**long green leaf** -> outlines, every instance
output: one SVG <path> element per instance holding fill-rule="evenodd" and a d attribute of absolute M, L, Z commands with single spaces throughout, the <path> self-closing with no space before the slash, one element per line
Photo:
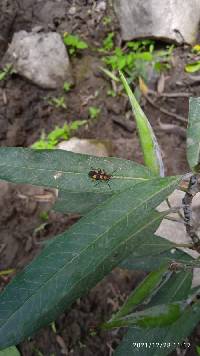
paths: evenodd
<path fill-rule="evenodd" d="M 182 317 L 169 327 L 163 328 L 135 329 L 137 328 L 130 327 L 122 342 L 116 350 L 114 354 L 116 356 L 137 356 L 139 351 L 143 356 L 159 356 L 168 355 L 170 351 L 176 348 L 178 344 L 182 342 L 184 338 L 191 332 L 197 321 L 198 317 L 194 320 L 192 320 L 193 316 L 193 312 L 189 309 L 184 311 Z M 162 287 L 151 301 L 149 305 L 157 305 L 166 303 L 170 303 L 186 299 L 191 291 L 192 275 L 191 270 L 186 272 L 180 272 L 173 275 L 163 287 Z M 189 316 L 189 320 L 187 320 L 188 314 Z M 199 317 L 200 319 L 200 312 Z"/>
<path fill-rule="evenodd" d="M 71 305 L 76 299 L 84 294 L 132 252 L 135 247 L 135 237 L 144 235 L 148 239 L 160 222 L 162 215 L 153 210 L 175 189 L 180 180 L 179 176 L 160 179 L 156 179 L 138 184 L 134 187 L 113 196 L 80 220 L 66 232 L 54 239 L 32 263 L 10 283 L 0 296 L 0 349 L 4 348 L 17 343 L 54 319 L 67 307 Z"/>
<path fill-rule="evenodd" d="M 114 315 L 109 322 L 103 324 L 105 329 L 116 327 L 135 325 L 140 326 L 141 319 L 147 321 L 144 325 L 146 327 L 150 327 L 165 326 L 166 318 L 166 314 L 169 325 L 176 320 L 180 315 L 176 315 L 176 318 L 171 317 L 172 312 L 167 309 L 167 313 L 164 312 L 164 319 L 156 317 L 157 312 L 160 313 L 160 306 L 162 310 L 165 305 L 172 305 L 173 302 L 181 301 L 187 297 L 191 288 L 192 280 L 192 272 L 183 272 L 171 275 L 173 273 L 167 270 L 165 265 L 157 271 L 151 272 L 132 293 L 117 314 Z M 143 312 L 130 314 L 137 305 L 145 300 L 147 298 L 151 299 L 149 305 Z M 158 306 L 158 308 L 153 308 L 154 306 Z M 150 321 L 149 319 L 149 315 L 151 315 Z M 153 292 L 153 297 L 150 296 Z M 151 323 L 148 326 L 148 321 Z M 156 323 L 162 323 L 159 325 Z"/>
<path fill-rule="evenodd" d="M 141 146 L 143 154 L 145 165 L 155 174 L 162 176 L 164 176 L 164 167 L 161 154 L 161 151 L 154 133 L 152 128 L 147 118 L 136 99 L 126 79 L 121 71 L 119 71 L 120 77 L 126 91 L 129 97 L 129 98 L 135 118 Z"/>
<path fill-rule="evenodd" d="M 179 346 L 192 331 L 200 320 L 200 306 L 196 307 L 188 308 L 184 311 L 179 319 L 171 325 L 167 327 L 151 328 L 142 330 L 134 327 L 130 328 L 124 339 L 116 350 L 113 356 L 136 356 L 139 354 L 143 356 L 164 356 L 168 355 Z M 190 348 L 189 345 L 186 341 L 186 347 Z"/>
<path fill-rule="evenodd" d="M 147 168 L 133 162 L 116 158 L 106 157 L 98 157 L 73 153 L 61 150 L 37 150 L 25 148 L 5 147 L 7 148 L 0 148 L 0 179 L 6 180 L 16 183 L 24 183 L 51 187 L 72 192 L 95 192 L 108 193 L 123 190 L 140 182 L 153 177 Z M 87 175 L 92 168 L 97 169 L 97 168 L 104 169 L 107 173 L 112 175 L 109 185 L 105 182 L 95 182 Z"/>
<path fill-rule="evenodd" d="M 188 270 L 190 271 L 181 271 L 173 274 L 171 277 L 153 297 L 148 305 L 149 306 L 153 306 L 155 305 L 169 303 L 186 299 L 191 290 L 192 281 L 193 275 L 192 270 Z"/>
<path fill-rule="evenodd" d="M 187 158 L 190 168 L 193 170 L 195 166 L 199 164 L 200 158 L 200 97 L 194 98 L 196 97 L 191 97 L 189 101 L 189 118 L 187 132 Z"/>
<path fill-rule="evenodd" d="M 172 303 L 168 305 L 167 304 L 161 305 L 157 305 L 138 312 L 132 313 L 126 316 L 122 317 L 118 319 L 111 319 L 111 321 L 104 324 L 102 326 L 103 329 L 108 330 L 114 328 L 133 326 L 144 328 L 151 328 L 162 327 L 170 325 L 180 318 L 181 314 L 184 309 L 185 305 L 184 303 L 176 302 L 177 303 Z"/>
<path fill-rule="evenodd" d="M 112 317 L 111 321 L 122 317 L 125 316 L 130 313 L 140 304 L 147 298 L 148 298 L 154 290 L 160 286 L 162 281 L 167 279 L 167 275 L 171 272 L 167 271 L 167 266 L 164 266 L 159 269 L 150 273 L 134 290 L 129 296 L 123 305 L 117 313 Z"/>

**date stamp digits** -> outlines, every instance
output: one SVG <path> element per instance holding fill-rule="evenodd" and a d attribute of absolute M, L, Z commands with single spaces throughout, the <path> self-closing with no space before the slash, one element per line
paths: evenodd
<path fill-rule="evenodd" d="M 181 343 L 177 342 L 178 343 L 168 342 L 133 342 L 132 345 L 134 349 L 138 349 L 138 351 L 142 348 L 150 349 L 154 348 L 154 349 L 171 348 L 169 349 L 174 348 L 181 347 L 187 349 L 185 348 L 190 348 L 190 346 L 191 346 L 189 342 L 185 342 Z"/>

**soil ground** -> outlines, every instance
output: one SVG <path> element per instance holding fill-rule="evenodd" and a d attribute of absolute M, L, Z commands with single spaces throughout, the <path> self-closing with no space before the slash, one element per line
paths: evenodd
<path fill-rule="evenodd" d="M 90 105 L 101 108 L 100 119 L 91 122 L 87 127 L 81 128 L 76 136 L 83 138 L 107 139 L 113 143 L 113 155 L 142 162 L 142 158 L 135 129 L 129 130 L 126 126 L 118 124 L 131 109 L 125 97 L 115 98 L 109 97 L 106 93 L 110 86 L 108 79 L 103 76 L 98 67 L 103 64 L 99 52 L 88 49 L 82 54 L 71 59 L 75 84 L 74 89 L 64 95 L 62 90 L 43 90 L 17 75 L 12 75 L 8 80 L 0 82 L 0 146 L 19 146 L 28 147 L 39 138 L 42 130 L 49 132 L 56 126 L 79 119 L 88 119 L 88 109 Z M 72 308 L 60 317 L 55 323 L 55 330 L 51 327 L 44 328 L 32 338 L 19 345 L 22 356 L 42 355 L 99 356 L 110 356 L 122 337 L 122 331 L 106 333 L 102 331 L 93 336 L 92 327 L 109 318 L 145 274 L 141 272 L 129 272 L 116 269 L 90 292 L 88 296 L 77 301 Z M 47 190 L 24 185 L 18 186 L 0 182 L 0 204 L 1 208 L 0 225 L 0 271 L 9 268 L 21 269 L 37 254 L 41 247 L 41 242 L 63 231 L 77 220 L 76 216 L 66 216 L 53 212 L 49 203 L 34 201 L 33 196 L 51 193 Z M 119 26 L 111 7 L 107 4 L 106 10 L 101 12 L 95 11 L 99 1 L 75 0 L 61 1 L 37 0 L 1 0 L 0 9 L 0 61 L 3 56 L 15 32 L 21 30 L 31 31 L 35 26 L 41 26 L 44 31 L 51 30 L 61 33 L 66 31 L 78 34 L 92 46 L 102 46 L 102 41 L 110 31 L 115 31 L 120 42 Z M 180 174 L 189 170 L 185 155 L 185 124 L 169 114 L 165 114 L 158 109 L 163 107 L 169 112 L 187 118 L 189 94 L 200 97 L 200 80 L 193 81 L 183 71 L 189 55 L 189 48 L 178 48 L 174 51 L 172 67 L 165 77 L 165 92 L 178 94 L 174 97 L 157 95 L 153 104 L 147 99 L 143 98 L 141 102 L 144 110 L 151 122 L 162 150 L 167 174 Z M 65 95 L 67 109 L 58 109 L 49 105 L 44 97 Z M 45 211 L 49 211 L 49 218 L 44 227 L 41 215 Z M 104 26 L 102 20 L 105 15 L 112 18 L 111 24 Z M 172 124 L 177 126 L 168 128 L 159 125 L 160 120 L 164 124 Z M 3 277 L 0 281 L 2 289 L 9 279 Z M 192 338 L 198 341 L 198 329 Z M 155 92 L 157 81 L 151 84 Z M 194 355 L 192 348 L 186 355 Z M 76 11 L 69 11 L 75 5 Z M 98 88 L 98 96 L 93 95 Z"/>

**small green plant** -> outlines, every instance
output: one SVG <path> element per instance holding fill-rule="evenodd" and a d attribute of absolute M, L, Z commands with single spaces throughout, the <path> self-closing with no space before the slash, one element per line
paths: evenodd
<path fill-rule="evenodd" d="M 12 66 L 11 64 L 7 64 L 3 69 L 3 70 L 0 71 L 0 81 L 1 81 L 5 80 L 8 76 L 14 73 L 15 73 L 15 71 Z"/>
<path fill-rule="evenodd" d="M 45 98 L 48 102 L 51 105 L 57 108 L 61 108 L 66 109 L 67 107 L 66 102 L 65 104 L 65 99 L 62 95 L 62 97 L 56 97 L 58 98 L 54 97 L 50 98 Z"/>
<path fill-rule="evenodd" d="M 112 89 L 108 89 L 107 91 L 107 95 L 112 97 L 116 97 L 116 92 Z"/>
<path fill-rule="evenodd" d="M 153 62 L 153 55 L 149 52 L 135 52 L 131 51 L 125 52 L 120 48 L 118 47 L 114 49 L 114 54 L 110 56 L 104 57 L 104 61 L 108 67 L 115 71 L 119 70 L 123 70 L 127 73 L 128 73 L 135 68 L 136 64 L 136 63 L 143 62 Z"/>
<path fill-rule="evenodd" d="M 47 135 L 43 132 L 41 136 L 40 140 L 36 141 L 31 147 L 35 149 L 52 149 L 56 147 L 58 143 L 62 140 L 68 140 L 79 128 L 87 123 L 87 121 L 85 120 L 76 120 L 69 124 L 65 123 L 62 127 L 55 126 L 57 127 Z"/>
<path fill-rule="evenodd" d="M 146 39 L 144 40 L 131 41 L 127 42 L 127 47 L 133 51 L 136 52 L 143 52 L 147 51 L 151 53 L 153 53 L 155 46 L 155 42 L 154 40 Z"/>
<path fill-rule="evenodd" d="M 106 26 L 107 26 L 112 22 L 112 18 L 109 16 L 104 16 L 102 20 L 103 25 Z"/>
<path fill-rule="evenodd" d="M 72 84 L 68 82 L 64 82 L 63 89 L 66 93 L 70 91 L 72 86 Z"/>
<path fill-rule="evenodd" d="M 140 77 L 147 81 L 148 79 L 148 68 L 150 64 L 156 71 L 164 71 L 169 69 L 171 65 L 171 59 L 174 46 L 168 46 L 163 50 L 156 50 L 156 45 L 155 41 L 151 40 L 142 40 L 140 41 L 133 41 L 127 42 L 126 46 L 124 49 L 117 47 L 114 50 L 114 54 L 107 56 L 103 58 L 104 63 L 106 64 L 109 70 L 114 71 L 123 70 L 126 74 L 128 78 L 128 82 L 131 82 Z"/>
<path fill-rule="evenodd" d="M 200 50 L 200 45 L 198 44 L 196 44 L 196 45 L 192 47 L 191 52 L 192 52 L 191 55 L 193 59 L 191 62 L 186 64 L 185 67 L 185 71 L 189 73 L 194 73 L 200 71 L 200 62 L 199 58 Z"/>
<path fill-rule="evenodd" d="M 91 106 L 90 108 L 89 106 L 89 115 L 91 119 L 97 119 L 97 118 L 99 115 L 101 111 L 101 109 L 96 107 Z"/>
<path fill-rule="evenodd" d="M 196 45 L 192 47 L 192 51 L 193 53 L 200 54 L 200 44 L 196 44 Z"/>
<path fill-rule="evenodd" d="M 99 51 L 106 51 L 104 52 L 108 51 L 108 52 L 112 50 L 114 46 L 114 42 L 113 40 L 115 35 L 114 32 L 110 32 L 104 40 L 103 43 L 103 47 L 99 49 L 101 50 Z"/>
<path fill-rule="evenodd" d="M 170 69 L 171 68 L 171 64 L 174 47 L 174 45 L 167 45 L 165 49 L 155 51 L 154 68 L 156 71 L 160 72 L 164 72 Z"/>
<path fill-rule="evenodd" d="M 49 220 L 49 212 L 47 211 L 42 211 L 39 216 L 41 220 L 45 222 Z"/>
<path fill-rule="evenodd" d="M 64 33 L 64 38 L 63 36 L 64 44 L 68 47 L 70 55 L 72 55 L 76 54 L 78 50 L 83 50 L 88 48 L 88 44 L 84 41 L 79 38 L 79 36 L 70 34 L 68 33 Z"/>
<path fill-rule="evenodd" d="M 6 287 L 0 295 L 0 349 L 6 354 L 6 348 L 12 345 L 16 345 L 33 334 L 42 327 L 50 324 L 79 298 L 83 296 L 116 267 L 134 270 L 142 270 L 149 273 L 133 291 L 119 310 L 110 320 L 97 327 L 106 330 L 123 327 L 127 332 L 116 352 L 118 356 L 138 354 L 138 345 L 145 348 L 145 354 L 163 356 L 173 351 L 182 343 L 188 348 L 189 344 L 186 340 L 200 320 L 200 287 L 192 287 L 193 268 L 200 268 L 200 260 L 180 249 L 184 247 L 192 251 L 200 252 L 200 239 L 193 222 L 192 209 L 192 199 L 200 190 L 200 120 L 200 98 L 191 98 L 189 105 L 189 120 L 187 130 L 187 159 L 191 170 L 190 174 L 164 177 L 163 163 L 159 145 L 149 121 L 136 99 L 124 75 L 120 72 L 120 80 L 129 98 L 135 118 L 145 165 L 141 165 L 135 162 L 113 157 L 98 157 L 59 150 L 35 150 L 17 147 L 0 147 L 0 179 L 16 183 L 23 183 L 49 187 L 58 189 L 59 195 L 53 210 L 66 214 L 74 211 L 83 216 L 74 225 L 45 244 L 44 248 L 25 270 L 18 274 Z M 181 217 L 188 236 L 188 243 L 177 244 L 158 235 L 158 228 L 163 219 L 170 219 L 172 213 L 177 213 L 179 225 Z M 179 206 L 159 212 L 157 208 L 175 189 L 179 189 L 184 197 Z"/>

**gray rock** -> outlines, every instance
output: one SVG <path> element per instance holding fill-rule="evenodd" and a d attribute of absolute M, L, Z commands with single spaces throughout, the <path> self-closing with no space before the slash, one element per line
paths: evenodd
<path fill-rule="evenodd" d="M 199 22 L 200 20 L 200 0 L 164 0 L 160 1 L 156 0 L 114 0 L 114 5 L 116 13 L 119 19 L 122 33 L 122 38 L 125 40 L 130 40 L 140 38 L 151 37 L 149 38 L 163 39 L 169 41 L 174 41 L 179 44 L 186 43 L 193 44 L 197 36 Z"/>
<path fill-rule="evenodd" d="M 60 142 L 57 147 L 60 149 L 77 153 L 87 154 L 102 157 L 111 156 L 112 154 L 112 142 L 108 140 L 85 139 L 80 139 L 76 137 L 73 137 L 69 140 Z"/>
<path fill-rule="evenodd" d="M 72 82 L 72 78 L 69 59 L 65 46 L 59 34 L 54 32 L 44 33 L 28 33 L 25 31 L 19 31 L 21 32 L 15 33 L 11 43 L 3 59 L 3 63 L 8 63 L 12 64 L 14 69 L 19 74 L 41 87 L 54 89 L 63 85 L 64 81 Z"/>

